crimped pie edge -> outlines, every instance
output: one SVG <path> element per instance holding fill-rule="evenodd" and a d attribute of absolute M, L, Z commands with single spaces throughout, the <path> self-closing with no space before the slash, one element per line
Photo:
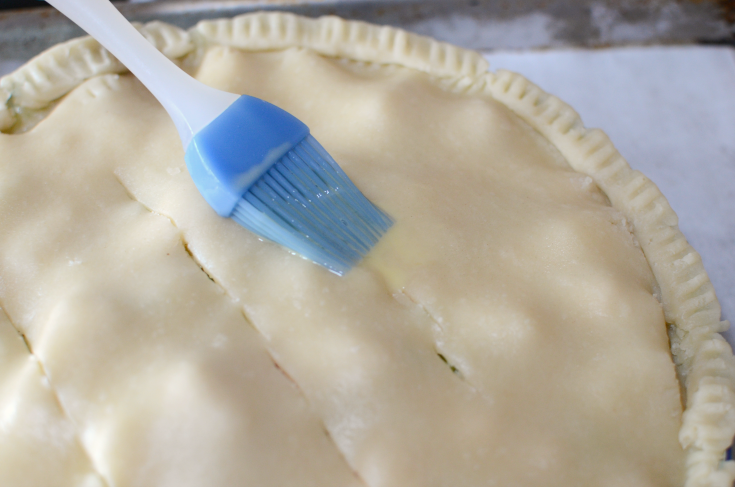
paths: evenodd
<path fill-rule="evenodd" d="M 311 19 L 290 14 L 270 12 L 250 14 L 228 19 L 201 22 L 187 32 L 167 24 L 152 22 L 137 28 L 169 58 L 180 58 L 205 45 L 220 45 L 246 50 L 279 50 L 291 47 L 305 47 L 325 56 L 379 64 L 396 64 L 428 73 L 447 91 L 491 97 L 505 105 L 550 141 L 566 159 L 573 169 L 591 177 L 610 199 L 612 205 L 632 223 L 635 235 L 649 262 L 659 286 L 675 364 L 686 393 L 684 414 L 679 439 L 687 454 L 686 487 L 730 487 L 735 477 L 735 461 L 724 461 L 723 455 L 735 434 L 735 360 L 730 346 L 719 333 L 727 329 L 728 323 L 720 321 L 721 308 L 699 255 L 688 243 L 679 229 L 677 216 L 655 184 L 639 172 L 633 170 L 601 130 L 585 128 L 576 112 L 561 100 L 546 93 L 520 75 L 506 71 L 488 72 L 488 62 L 478 53 L 393 28 L 330 17 Z M 52 47 L 0 81 L 0 131 L 10 131 L 25 110 L 42 110 L 85 80 L 98 75 L 124 72 L 125 68 L 92 38 L 82 37 Z"/>

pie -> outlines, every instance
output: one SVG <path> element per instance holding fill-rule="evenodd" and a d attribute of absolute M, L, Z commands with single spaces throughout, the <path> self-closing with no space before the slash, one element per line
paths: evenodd
<path fill-rule="evenodd" d="M 313 20 L 288 14 L 260 13 L 231 19 L 202 22 L 187 32 L 155 21 L 139 28 L 157 47 L 197 78 L 221 89 L 258 96 L 301 118 L 368 198 L 396 218 L 395 225 L 360 265 L 341 278 L 216 215 L 197 193 L 185 166 L 175 126 L 145 88 L 92 39 L 86 37 L 55 46 L 0 81 L 0 308 L 0 486 L 403 486 L 731 486 L 735 463 L 724 456 L 735 433 L 735 360 L 723 337 L 719 303 L 699 257 L 678 231 L 676 215 L 653 183 L 626 163 L 602 131 L 586 129 L 572 109 L 513 72 L 490 72 L 482 55 L 398 30 L 330 17 Z"/>

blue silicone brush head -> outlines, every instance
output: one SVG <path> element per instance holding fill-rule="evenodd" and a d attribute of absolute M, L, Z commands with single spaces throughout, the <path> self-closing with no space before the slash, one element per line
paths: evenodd
<path fill-rule="evenodd" d="M 186 151 L 186 161 L 190 173 L 202 195 L 220 215 L 230 217 L 244 227 L 265 238 L 280 244 L 342 276 L 365 256 L 394 222 L 388 215 L 370 202 L 357 188 L 302 122 L 286 112 L 257 98 L 242 96 L 212 122 L 194 136 Z"/>

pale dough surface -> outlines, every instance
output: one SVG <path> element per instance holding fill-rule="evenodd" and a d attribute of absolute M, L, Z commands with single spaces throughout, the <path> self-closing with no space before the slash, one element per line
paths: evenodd
<path fill-rule="evenodd" d="M 134 160 L 145 164 L 181 158 L 181 149 L 170 139 L 167 116 L 152 104 L 152 98 L 130 77 L 95 78 L 70 94 L 42 124 L 23 136 L 2 136 L 2 210 L 5 215 L 0 239 L 3 286 L 2 301 L 14 323 L 28 338 L 97 472 L 111 486 L 332 486 L 361 485 L 298 390 L 277 368 L 264 349 L 263 340 L 246 321 L 238 305 L 206 276 L 186 251 L 179 232 L 166 217 L 152 213 L 130 196 L 114 174 Z M 46 481 L 35 485 L 58 485 L 51 470 Z"/>
<path fill-rule="evenodd" d="M 673 486 L 683 484 L 684 454 L 677 440 L 683 409 L 653 276 L 622 215 L 612 209 L 591 180 L 571 170 L 555 148 L 505 107 L 485 97 L 447 93 L 424 74 L 401 67 L 376 67 L 327 59 L 302 48 L 261 54 L 215 47 L 202 54 L 196 76 L 216 87 L 263 97 L 300 117 L 370 199 L 395 216 L 397 223 L 365 263 L 342 279 L 246 232 L 231 221 L 218 218 L 197 193 L 187 173 L 174 127 L 143 87 L 130 76 L 95 78 L 75 90 L 29 134 L 0 136 L 0 209 L 6 216 L 0 236 L 3 307 L 32 345 L 97 472 L 111 485 L 293 485 L 445 486 L 538 485 Z"/>
<path fill-rule="evenodd" d="M 36 358 L 30 354 L 26 344 L 0 308 L 0 485 L 18 487 L 34 487 L 45 485 L 100 487 L 104 484 L 94 471 L 76 436 L 75 427 L 61 409 Z"/>

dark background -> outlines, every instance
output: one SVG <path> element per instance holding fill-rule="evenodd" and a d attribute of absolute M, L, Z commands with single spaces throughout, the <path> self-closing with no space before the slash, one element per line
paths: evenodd
<path fill-rule="evenodd" d="M 46 2 L 42 0 L 0 0 L 0 10 L 7 9 L 17 9 L 38 7 L 49 6 Z"/>
<path fill-rule="evenodd" d="M 0 0 L 0 10 L 17 9 L 23 9 L 37 7 L 43 7 L 49 5 L 43 0 Z"/>

